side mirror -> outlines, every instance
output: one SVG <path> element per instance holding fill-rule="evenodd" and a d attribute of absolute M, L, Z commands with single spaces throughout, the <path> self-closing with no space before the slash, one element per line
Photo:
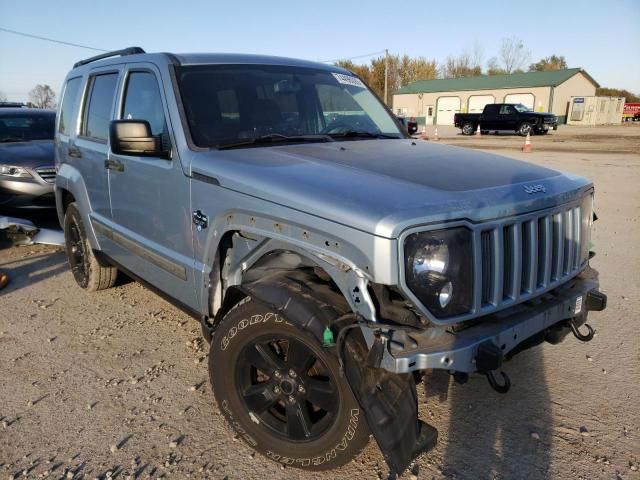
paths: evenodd
<path fill-rule="evenodd" d="M 149 122 L 144 120 L 113 120 L 110 124 L 110 143 L 111 151 L 115 154 L 124 155 L 154 157 L 169 158 L 169 152 L 163 149 L 161 139 L 152 135 Z"/>

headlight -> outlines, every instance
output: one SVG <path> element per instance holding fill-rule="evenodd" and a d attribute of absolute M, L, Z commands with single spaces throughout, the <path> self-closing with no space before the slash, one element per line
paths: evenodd
<path fill-rule="evenodd" d="M 462 314 L 471 310 L 473 295 L 473 257 L 471 232 L 467 229 L 461 228 L 415 233 L 406 238 L 404 246 L 406 284 L 411 291 L 437 318 Z"/>
<path fill-rule="evenodd" d="M 580 250 L 580 260 L 581 264 L 588 260 L 591 241 L 591 233 L 593 221 L 594 201 L 594 196 L 593 193 L 584 197 L 580 206 L 581 217 Z"/>
<path fill-rule="evenodd" d="M 32 177 L 32 175 L 25 169 L 21 167 L 6 165 L 0 165 L 0 176 L 17 177 Z"/>

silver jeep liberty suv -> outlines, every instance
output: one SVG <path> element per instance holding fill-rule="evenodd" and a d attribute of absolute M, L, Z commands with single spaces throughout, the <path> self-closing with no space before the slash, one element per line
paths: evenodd
<path fill-rule="evenodd" d="M 569 333 L 586 342 L 594 333 L 585 323 L 588 312 L 605 309 L 607 297 L 598 291 L 597 274 L 589 268 L 591 227 L 593 220 L 593 185 L 583 178 L 489 154 L 411 139 L 398 120 L 354 73 L 335 66 L 285 58 L 248 55 L 147 53 L 134 46 L 77 62 L 66 78 L 56 129 L 56 201 L 73 275 L 82 288 L 92 291 L 114 286 L 118 271 L 137 279 L 199 320 L 210 347 L 209 372 L 218 407 L 239 436 L 255 450 L 282 464 L 309 470 L 331 469 L 351 461 L 374 435 L 393 476 L 404 471 L 415 457 L 435 446 L 438 431 L 418 418 L 416 387 L 426 369 L 444 369 L 461 383 L 472 373 L 485 375 L 494 391 L 505 393 L 511 385 L 502 364 L 518 352 L 546 341 L 557 344 Z"/>

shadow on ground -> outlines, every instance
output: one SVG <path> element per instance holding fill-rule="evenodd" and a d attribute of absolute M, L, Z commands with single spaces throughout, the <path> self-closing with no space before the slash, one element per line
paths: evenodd
<path fill-rule="evenodd" d="M 486 479 L 520 479 L 535 480 L 548 478 L 552 446 L 552 407 L 544 372 L 543 349 L 539 346 L 520 354 L 503 366 L 512 380 L 512 388 L 506 395 L 498 394 L 491 389 L 483 376 L 473 375 L 465 385 L 453 384 L 449 386 L 450 376 L 445 372 L 437 371 L 426 379 L 426 391 L 430 401 L 435 401 L 433 397 L 448 398 L 450 422 L 446 436 L 446 442 L 442 462 L 442 472 L 448 478 L 481 480 Z"/>

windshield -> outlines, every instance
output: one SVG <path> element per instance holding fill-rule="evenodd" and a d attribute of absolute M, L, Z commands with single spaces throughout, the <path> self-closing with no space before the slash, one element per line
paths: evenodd
<path fill-rule="evenodd" d="M 55 113 L 46 113 L 22 114 L 8 115 L 0 114 L 0 142 L 17 142 L 37 140 L 53 140 L 54 136 Z"/>
<path fill-rule="evenodd" d="M 519 113 L 528 112 L 532 111 L 531 108 L 528 107 L 522 104 L 515 104 L 514 107 Z"/>
<path fill-rule="evenodd" d="M 177 77 L 185 113 L 193 141 L 198 147 L 209 148 L 263 144 L 260 140 L 287 142 L 350 140 L 364 138 L 405 138 L 404 134 L 382 104 L 357 77 L 319 69 L 287 66 L 261 65 L 206 65 L 179 67 Z"/>

